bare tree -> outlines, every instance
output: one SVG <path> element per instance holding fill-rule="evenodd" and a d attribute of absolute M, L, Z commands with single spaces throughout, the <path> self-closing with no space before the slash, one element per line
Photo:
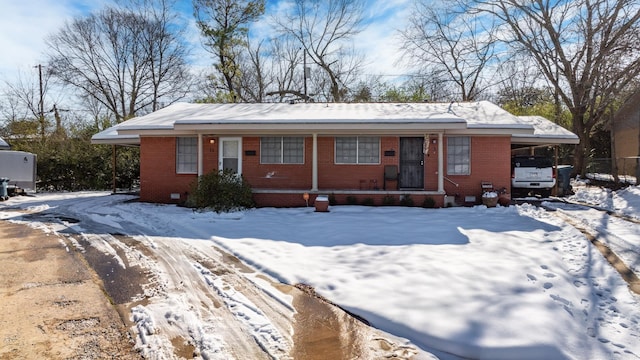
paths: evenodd
<path fill-rule="evenodd" d="M 261 41 L 254 47 L 249 39 L 247 39 L 247 51 L 244 59 L 241 57 L 239 64 L 241 70 L 240 73 L 239 85 L 245 101 L 256 102 L 263 102 L 267 89 L 271 83 L 271 73 L 268 59 L 262 55 L 263 51 L 263 42 Z"/>
<path fill-rule="evenodd" d="M 114 120 L 115 120 L 109 110 L 100 102 L 94 97 L 86 95 L 79 98 L 86 115 L 92 122 L 92 124 L 96 131 L 101 131 L 106 129 L 114 125 Z"/>
<path fill-rule="evenodd" d="M 188 71 L 186 59 L 189 54 L 184 42 L 185 28 L 181 23 L 177 13 L 170 10 L 177 5 L 177 0 L 126 0 L 125 4 L 133 13 L 138 14 L 147 20 L 143 23 L 146 27 L 142 34 L 142 46 L 146 48 L 149 64 L 148 80 L 150 88 L 149 94 L 143 94 L 151 100 L 151 111 L 156 111 L 162 106 L 161 102 L 171 103 L 177 100 L 184 98 L 191 89 L 191 83 L 192 77 Z"/>
<path fill-rule="evenodd" d="M 296 39 L 309 56 L 309 60 L 315 64 L 322 71 L 316 80 L 317 92 L 324 93 L 327 100 L 336 102 L 343 101 L 346 97 L 349 86 L 356 83 L 358 73 L 363 65 L 362 58 L 354 50 L 352 45 L 353 37 L 362 31 L 364 24 L 365 2 L 361 0 L 333 0 L 321 1 L 295 0 L 288 13 L 276 16 L 274 20 L 279 31 Z"/>
<path fill-rule="evenodd" d="M 458 100 L 465 101 L 475 100 L 482 91 L 489 85 L 487 71 L 495 57 L 495 29 L 491 20 L 473 13 L 463 12 L 451 2 L 443 2 L 422 1 L 416 3 L 407 28 L 400 33 L 403 40 L 403 49 L 413 67 L 417 67 L 424 71 L 426 67 L 435 75 L 446 78 L 455 84 L 458 90 Z"/>
<path fill-rule="evenodd" d="M 179 34 L 172 32 L 173 28 L 167 13 L 163 19 L 156 16 L 169 11 L 166 7 L 152 10 L 141 8 L 155 16 L 123 8 L 105 8 L 104 10 L 68 22 L 57 32 L 50 36 L 47 42 L 49 50 L 49 62 L 54 75 L 64 83 L 72 86 L 81 91 L 79 95 L 93 97 L 106 107 L 118 122 L 134 116 L 140 111 L 157 109 L 160 98 L 171 102 L 176 101 L 186 94 L 182 87 L 188 84 L 184 49 L 177 43 L 181 42 Z"/>
<path fill-rule="evenodd" d="M 547 118 L 564 127 L 570 128 L 570 118 L 567 111 L 559 98 L 558 94 L 538 70 L 534 60 L 523 54 L 519 53 L 502 62 L 496 76 L 500 79 L 494 101 L 499 105 L 515 115 L 538 115 Z"/>
<path fill-rule="evenodd" d="M 234 102 L 242 98 L 240 81 L 241 73 L 240 56 L 247 50 L 246 38 L 248 31 L 248 25 L 259 18 L 264 12 L 264 0 L 249 1 L 245 0 L 194 0 L 196 21 L 205 40 L 204 44 L 208 51 L 214 55 L 216 61 L 214 66 L 221 77 L 220 81 L 212 79 L 219 88 L 227 92 L 230 101 Z"/>
<path fill-rule="evenodd" d="M 536 68 L 536 64 L 532 62 L 528 56 L 515 56 L 501 63 L 498 74 L 502 80 L 498 85 L 498 98 L 497 103 L 501 106 L 511 103 L 518 107 L 529 107 L 537 103 L 542 93 L 537 90 L 541 84 L 541 77 L 539 72 Z"/>
<path fill-rule="evenodd" d="M 412 75 L 405 81 L 401 84 L 395 85 L 385 84 L 380 94 L 380 100 L 388 102 L 445 102 L 451 99 L 455 89 L 452 89 L 451 83 L 444 79 L 440 73 L 428 73 L 422 74 L 418 73 Z"/>
<path fill-rule="evenodd" d="M 35 136 L 41 135 L 42 129 L 42 123 L 38 120 L 38 115 L 28 108 L 34 108 L 28 105 L 26 107 L 20 95 L 16 93 L 15 89 L 12 89 L 13 84 L 8 84 L 3 94 L 3 100 L 0 105 L 0 109 L 3 119 L 0 136 L 9 141 L 12 139 L 31 138 Z"/>
<path fill-rule="evenodd" d="M 581 0 L 569 1 L 535 0 L 471 0 L 475 10 L 490 14 L 501 21 L 504 27 L 500 33 L 504 41 L 515 49 L 531 56 L 544 76 L 555 90 L 572 115 L 572 130 L 581 138 L 574 155 L 574 167 L 583 175 L 586 171 L 586 158 L 592 150 L 591 135 L 596 125 L 607 120 L 607 114 L 611 107 L 640 74 L 640 4 L 638 0 Z"/>
<path fill-rule="evenodd" d="M 23 122 L 37 119 L 38 129 L 38 134 L 41 139 L 45 139 L 50 126 L 47 116 L 50 106 L 47 99 L 50 92 L 51 78 L 51 72 L 45 67 L 37 64 L 36 69 L 30 76 L 19 72 L 17 79 L 13 82 L 5 82 L 4 96 L 6 101 L 3 113 L 6 119 L 10 122 Z"/>
<path fill-rule="evenodd" d="M 272 96 L 277 96 L 278 101 L 284 101 L 289 97 L 293 96 L 292 100 L 301 99 L 309 102 L 311 98 L 306 90 L 306 74 L 304 68 L 306 65 L 304 59 L 304 51 L 297 40 L 289 36 L 283 36 L 271 39 L 270 44 L 270 56 L 272 63 L 272 69 L 274 84 L 275 88 L 268 92 L 267 95 Z"/>

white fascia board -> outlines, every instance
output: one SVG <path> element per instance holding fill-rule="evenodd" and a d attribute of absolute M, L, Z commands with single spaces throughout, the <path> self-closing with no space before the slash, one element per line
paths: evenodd
<path fill-rule="evenodd" d="M 170 130 L 161 130 L 143 129 L 141 130 L 126 130 L 117 132 L 120 135 L 131 136 L 135 135 L 140 136 L 167 136 L 172 137 L 176 136 L 191 135 L 196 136 L 198 133 L 205 134 L 209 132 L 204 132 L 200 131 L 200 132 L 192 130 L 183 130 L 177 131 L 172 129 Z"/>
<path fill-rule="evenodd" d="M 502 124 L 498 123 L 496 124 L 469 124 L 467 128 L 471 130 L 482 129 L 492 130 L 499 129 L 503 129 L 518 133 L 526 133 L 533 134 L 535 130 L 535 126 L 528 124 Z"/>
<path fill-rule="evenodd" d="M 140 144 L 140 140 L 139 136 L 117 136 L 119 137 L 101 138 L 91 138 L 91 144 L 99 145 L 101 144 L 114 145 L 133 146 L 137 146 Z"/>
<path fill-rule="evenodd" d="M 173 124 L 160 126 L 154 125 L 146 125 L 140 124 L 142 125 L 126 125 L 124 126 L 118 125 L 116 129 L 119 134 L 132 133 L 137 133 L 137 131 L 144 131 L 148 130 L 159 131 L 168 131 L 173 130 L 174 126 Z"/>
<path fill-rule="evenodd" d="M 244 132 L 248 130 L 252 131 L 256 133 L 279 131 L 309 133 L 335 133 L 336 131 L 377 132 L 416 131 L 431 131 L 453 129 L 462 129 L 466 128 L 466 124 L 465 120 L 453 121 L 379 121 L 366 121 L 324 121 L 320 122 L 298 121 L 281 121 L 275 122 L 271 121 L 241 122 L 202 122 L 180 121 L 175 124 L 175 130 L 216 131 L 237 131 Z"/>
<path fill-rule="evenodd" d="M 532 131 L 527 129 L 493 128 L 475 128 L 471 129 L 467 129 L 459 130 L 455 129 L 446 131 L 445 135 L 461 135 L 472 136 L 476 135 L 489 136 L 505 136 L 528 135 L 532 135 Z"/>
<path fill-rule="evenodd" d="M 547 145 L 545 144 L 553 145 L 566 144 L 575 145 L 580 143 L 579 137 L 575 136 L 538 136 L 534 135 L 530 136 L 514 135 L 512 138 L 512 144 L 529 145 Z"/>
<path fill-rule="evenodd" d="M 316 114 L 304 114 L 308 117 L 292 118 L 281 117 L 267 118 L 261 118 L 253 116 L 244 117 L 199 119 L 195 118 L 178 118 L 172 123 L 177 124 L 205 125 L 226 124 L 304 124 L 308 125 L 321 124 L 369 124 L 373 123 L 388 124 L 416 123 L 429 124 L 460 123 L 467 124 L 466 120 L 458 116 L 442 114 L 425 114 L 421 116 L 399 117 L 361 117 L 312 117 Z"/>

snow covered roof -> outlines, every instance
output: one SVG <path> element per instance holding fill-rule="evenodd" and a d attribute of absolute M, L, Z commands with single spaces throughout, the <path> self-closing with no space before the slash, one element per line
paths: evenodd
<path fill-rule="evenodd" d="M 578 136 L 566 129 L 556 124 L 541 116 L 517 116 L 524 123 L 534 125 L 534 134 L 518 134 L 513 136 L 514 140 L 514 143 L 523 144 L 539 144 L 541 139 L 546 144 L 578 144 L 579 140 Z"/>
<path fill-rule="evenodd" d="M 307 134 L 316 133 L 321 135 L 350 134 L 421 135 L 427 133 L 442 132 L 456 134 L 492 134 L 511 135 L 515 138 L 521 135 L 528 139 L 542 139 L 550 125 L 539 121 L 529 123 L 489 102 L 483 101 L 470 103 L 281 103 L 200 104 L 177 103 L 155 112 L 126 121 L 93 136 L 92 143 L 116 143 L 131 144 L 139 141 L 139 135 L 171 136 L 201 133 L 222 135 L 229 134 L 239 135 L 286 134 Z M 557 141 L 562 141 L 563 134 L 559 133 Z M 537 129 L 536 124 L 544 125 Z M 570 139 L 572 134 L 567 132 Z"/>
<path fill-rule="evenodd" d="M 129 135 L 119 134 L 118 131 L 120 126 L 125 123 L 121 123 L 104 130 L 92 136 L 91 142 L 94 144 L 111 144 L 122 145 L 135 146 L 140 144 L 140 140 L 138 135 Z"/>
<path fill-rule="evenodd" d="M 8 150 L 10 149 L 10 145 L 1 138 L 0 139 L 0 150 Z"/>

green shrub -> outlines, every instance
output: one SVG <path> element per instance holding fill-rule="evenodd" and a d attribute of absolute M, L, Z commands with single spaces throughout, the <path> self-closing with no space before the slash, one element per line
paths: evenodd
<path fill-rule="evenodd" d="M 391 206 L 389 205 L 394 205 L 396 200 L 395 197 L 391 196 L 392 195 L 388 195 L 383 198 L 382 203 L 384 205 Z"/>
<path fill-rule="evenodd" d="M 207 174 L 200 176 L 191 186 L 191 192 L 189 195 L 186 206 L 200 210 L 209 209 L 218 213 L 235 211 L 255 207 L 252 197 L 251 185 L 242 177 L 229 170 L 219 171 L 215 170 Z"/>
<path fill-rule="evenodd" d="M 362 205 L 367 206 L 374 206 L 375 204 L 374 200 L 371 198 L 365 198 L 361 203 Z"/>
<path fill-rule="evenodd" d="M 59 191 L 110 190 L 113 186 L 113 167 L 112 158 L 113 154 L 111 145 L 93 145 L 90 141 L 92 135 L 100 131 L 95 125 L 73 125 L 57 134 L 47 134 L 45 139 L 34 134 L 7 133 L 9 128 L 2 129 L 0 125 L 0 137 L 15 137 L 11 142 L 12 150 L 31 152 L 37 155 L 37 185 L 38 191 Z M 134 189 L 139 183 L 139 147 L 122 147 L 118 146 L 116 153 L 116 187 L 122 189 Z"/>
<path fill-rule="evenodd" d="M 413 200 L 409 194 L 406 194 L 402 196 L 400 200 L 400 205 L 405 206 L 412 206 L 414 205 L 414 201 Z"/>
<path fill-rule="evenodd" d="M 426 197 L 423 202 L 422 207 L 425 208 L 434 208 L 435 206 L 435 200 L 431 197 Z"/>
<path fill-rule="evenodd" d="M 346 199 L 346 203 L 349 205 L 356 205 L 357 203 L 357 198 L 354 196 L 347 196 Z"/>
<path fill-rule="evenodd" d="M 337 201 L 335 195 L 335 193 L 334 195 L 333 193 L 328 196 L 329 204 L 330 205 L 337 205 Z"/>

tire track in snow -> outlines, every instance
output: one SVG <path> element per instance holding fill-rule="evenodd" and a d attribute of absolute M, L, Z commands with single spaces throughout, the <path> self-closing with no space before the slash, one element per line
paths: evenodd
<path fill-rule="evenodd" d="M 584 221 L 578 214 L 573 213 L 569 214 L 563 209 L 556 208 L 550 205 L 527 205 L 538 207 L 540 212 L 545 216 L 561 222 L 563 226 L 574 230 L 575 235 L 568 234 L 554 249 L 562 254 L 569 266 L 569 273 L 577 276 L 572 283 L 576 289 L 587 287 L 587 292 L 583 294 L 579 302 L 570 301 L 568 297 L 555 290 L 553 279 L 557 276 L 554 269 L 542 263 L 538 269 L 527 273 L 527 280 L 532 283 L 537 283 L 543 292 L 546 292 L 556 305 L 562 307 L 572 318 L 576 318 L 583 324 L 586 335 L 595 339 L 613 354 L 637 357 L 624 343 L 615 342 L 610 340 L 620 333 L 630 333 L 630 337 L 637 338 L 640 321 L 634 309 L 625 308 L 625 304 L 620 302 L 608 287 L 600 278 L 589 274 L 591 265 L 595 262 L 602 262 L 593 260 L 602 250 L 599 246 L 598 236 L 606 236 L 590 228 L 588 222 Z M 608 268 L 612 276 L 616 276 Z M 606 267 L 610 264 L 601 263 Z"/>
<path fill-rule="evenodd" d="M 288 350 L 284 345 L 285 341 L 283 337 L 261 310 L 243 294 L 235 289 L 232 285 L 223 280 L 221 276 L 214 275 L 210 270 L 196 262 L 192 265 L 199 271 L 207 285 L 213 288 L 222 299 L 229 310 L 247 329 L 253 336 L 259 346 L 273 359 L 291 359 L 287 354 Z"/>
<path fill-rule="evenodd" d="M 589 229 L 583 224 L 578 222 L 575 218 L 568 215 L 562 209 L 558 209 L 547 207 L 543 207 L 547 210 L 553 213 L 567 223 L 579 231 L 598 249 L 605 259 L 606 259 L 628 284 L 630 290 L 640 295 L 640 279 L 611 248 L 597 238 L 602 234 L 597 234 L 597 232 Z"/>

